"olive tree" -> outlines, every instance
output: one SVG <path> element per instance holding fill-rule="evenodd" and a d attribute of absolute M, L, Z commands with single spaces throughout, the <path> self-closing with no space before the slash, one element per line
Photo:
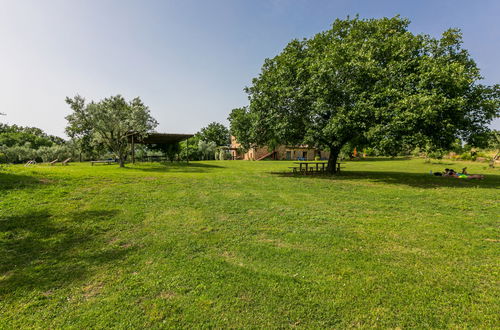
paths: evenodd
<path fill-rule="evenodd" d="M 104 99 L 98 102 L 85 103 L 85 99 L 78 95 L 73 98 L 66 98 L 66 103 L 69 105 L 73 112 L 66 117 L 68 124 L 66 131 L 70 137 L 90 140 L 95 144 L 105 146 L 110 152 L 114 153 L 119 160 L 120 167 L 123 167 L 128 153 L 130 149 L 129 142 L 131 136 L 144 137 L 157 126 L 157 122 L 150 114 L 149 108 L 138 97 L 128 102 L 120 95 L 113 96 Z"/>

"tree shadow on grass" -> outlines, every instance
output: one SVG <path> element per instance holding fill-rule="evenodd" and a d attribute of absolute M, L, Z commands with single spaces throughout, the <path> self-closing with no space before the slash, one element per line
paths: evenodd
<path fill-rule="evenodd" d="M 215 169 L 225 168 L 224 166 L 216 165 L 201 163 L 182 163 L 172 162 L 174 163 L 167 162 L 162 163 L 149 163 L 148 167 L 136 166 L 133 165 L 125 167 L 125 169 L 133 170 L 137 170 L 147 172 L 153 172 L 176 173 L 204 173 L 209 172 Z"/>
<path fill-rule="evenodd" d="M 116 215 L 119 211 L 113 210 L 83 211 L 71 213 L 68 220 L 55 222 L 48 210 L 12 216 L 0 216 L 0 297 L 21 289 L 48 291 L 67 286 L 76 281 L 82 280 L 91 274 L 92 268 L 124 258 L 133 248 L 126 248 L 108 245 L 104 246 L 98 239 L 104 234 L 99 222 L 103 222 Z"/>
<path fill-rule="evenodd" d="M 346 161 L 352 161 L 356 162 L 361 161 L 361 162 L 368 161 L 372 162 L 389 161 L 406 161 L 411 159 L 413 158 L 409 157 L 400 156 L 398 157 L 367 157 L 351 160 L 343 160 Z"/>
<path fill-rule="evenodd" d="M 0 171 L 0 192 L 13 189 L 19 189 L 31 187 L 34 185 L 47 183 L 47 182 L 36 178 L 32 176 L 23 175 Z"/>
<path fill-rule="evenodd" d="M 309 175 L 293 174 L 289 172 L 276 172 L 271 174 L 279 176 L 299 179 L 322 180 L 342 181 L 353 180 L 368 180 L 372 182 L 392 184 L 395 185 L 404 185 L 426 189 L 433 189 L 441 187 L 472 188 L 483 188 L 488 189 L 500 187 L 500 175 L 486 174 L 484 180 L 476 180 L 460 179 L 449 177 L 440 177 L 422 173 L 397 172 L 381 171 L 344 171 L 339 174 L 331 175 Z"/>

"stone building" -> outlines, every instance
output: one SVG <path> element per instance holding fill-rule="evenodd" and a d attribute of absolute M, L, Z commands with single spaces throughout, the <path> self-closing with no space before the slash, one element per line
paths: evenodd
<path fill-rule="evenodd" d="M 230 151 L 233 159 L 254 160 L 270 159 L 279 160 L 314 160 L 317 155 L 322 159 L 326 160 L 329 156 L 329 152 L 310 147 L 306 145 L 291 146 L 287 145 L 280 145 L 271 150 L 267 147 L 253 147 L 244 153 L 241 149 L 241 145 L 237 141 L 235 137 L 231 135 L 231 142 Z"/>

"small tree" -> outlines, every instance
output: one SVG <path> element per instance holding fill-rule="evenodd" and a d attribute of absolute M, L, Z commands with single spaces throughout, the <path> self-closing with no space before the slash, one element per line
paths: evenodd
<path fill-rule="evenodd" d="M 214 142 L 218 146 L 222 146 L 230 144 L 230 139 L 229 130 L 223 125 L 219 123 L 213 122 L 208 125 L 208 126 L 201 129 L 199 133 L 201 140 L 208 142 Z"/>
<path fill-rule="evenodd" d="M 124 163 L 129 151 L 129 140 L 132 135 L 139 137 L 144 137 L 156 127 L 158 123 L 150 114 L 149 108 L 137 97 L 128 102 L 120 95 L 118 95 L 103 99 L 102 101 L 85 104 L 85 99 L 78 95 L 73 98 L 66 97 L 66 101 L 74 112 L 67 116 L 68 125 L 66 129 L 67 134 L 73 138 L 82 138 L 86 137 L 91 139 L 92 143 L 103 145 L 119 159 L 120 167 L 124 167 Z"/>
<path fill-rule="evenodd" d="M 216 149 L 217 145 L 212 141 L 208 142 L 201 140 L 198 143 L 198 149 L 202 156 L 203 161 L 204 160 L 209 160 L 213 157 L 215 156 Z"/>

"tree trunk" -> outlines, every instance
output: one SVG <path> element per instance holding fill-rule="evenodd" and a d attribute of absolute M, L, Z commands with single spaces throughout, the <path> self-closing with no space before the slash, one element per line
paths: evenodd
<path fill-rule="evenodd" d="M 124 158 L 120 156 L 119 159 L 119 167 L 123 168 L 124 166 L 124 162 L 125 164 Z"/>
<path fill-rule="evenodd" d="M 340 151 L 340 149 L 338 149 L 330 148 L 330 153 L 327 166 L 327 172 L 332 174 L 336 173 L 337 169 L 337 166 L 336 166 L 338 158 Z"/>

